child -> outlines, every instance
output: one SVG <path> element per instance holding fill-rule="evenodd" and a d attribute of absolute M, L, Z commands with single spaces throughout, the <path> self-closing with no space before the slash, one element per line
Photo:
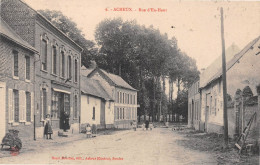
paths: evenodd
<path fill-rule="evenodd" d="M 90 138 L 91 136 L 91 129 L 90 124 L 87 124 L 86 132 L 87 138 Z"/>
<path fill-rule="evenodd" d="M 150 131 L 151 130 L 152 130 L 153 125 L 151 121 L 149 124 Z"/>
<path fill-rule="evenodd" d="M 45 125 L 44 130 L 44 135 L 45 135 L 47 139 L 52 139 L 51 137 L 51 133 L 52 135 L 53 133 L 50 122 L 50 115 L 48 114 L 47 113 L 46 118 L 44 122 L 44 127 Z M 48 137 L 49 134 L 49 138 Z"/>
<path fill-rule="evenodd" d="M 144 132 L 145 128 L 145 123 L 143 123 L 142 125 L 142 129 Z"/>
<path fill-rule="evenodd" d="M 135 132 L 136 130 L 137 124 L 135 120 L 133 122 L 133 128 Z"/>

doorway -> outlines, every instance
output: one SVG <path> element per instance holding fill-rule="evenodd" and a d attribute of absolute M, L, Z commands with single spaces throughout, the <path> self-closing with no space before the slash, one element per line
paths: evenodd
<path fill-rule="evenodd" d="M 205 129 L 206 133 L 208 130 L 208 126 L 209 114 L 210 106 L 210 102 L 211 98 L 210 100 L 211 97 L 209 92 L 207 95 L 206 93 L 206 101 L 205 116 Z"/>
<path fill-rule="evenodd" d="M 69 126 L 70 122 L 69 124 L 70 114 L 70 95 L 68 94 L 59 92 L 58 106 L 60 115 L 60 129 L 66 130 L 64 129 L 69 129 Z"/>
<path fill-rule="evenodd" d="M 6 125 L 5 121 L 7 120 L 5 120 L 6 114 L 6 106 L 5 102 L 6 96 L 6 87 L 4 82 L 0 82 L 0 140 L 2 140 L 2 139 L 5 135 Z"/>

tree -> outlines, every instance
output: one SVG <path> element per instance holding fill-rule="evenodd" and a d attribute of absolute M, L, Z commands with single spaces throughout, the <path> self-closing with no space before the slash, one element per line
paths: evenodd
<path fill-rule="evenodd" d="M 62 12 L 53 10 L 54 11 L 48 10 L 39 10 L 38 12 L 44 16 L 46 18 L 55 26 L 70 38 L 76 43 L 83 48 L 83 52 L 81 53 L 82 63 L 84 65 L 87 67 L 90 65 L 91 61 L 92 60 L 93 60 L 96 55 L 98 50 L 95 43 L 92 41 L 85 39 L 85 37 L 81 30 L 77 27 L 76 23 L 75 23 L 69 18 L 62 14 Z"/>

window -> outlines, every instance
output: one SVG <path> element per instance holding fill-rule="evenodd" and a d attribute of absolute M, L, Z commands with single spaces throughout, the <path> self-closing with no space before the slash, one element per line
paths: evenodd
<path fill-rule="evenodd" d="M 26 79 L 29 80 L 30 80 L 30 57 L 29 56 L 25 56 L 26 62 Z"/>
<path fill-rule="evenodd" d="M 13 99 L 14 103 L 13 101 L 14 112 L 14 120 L 15 122 L 19 122 L 19 91 L 17 90 L 13 90 L 13 94 L 14 98 L 13 96 L 14 100 Z"/>
<path fill-rule="evenodd" d="M 67 112 L 70 116 L 70 95 L 65 93 L 64 94 L 64 111 Z M 77 110 L 76 108 L 74 111 Z"/>
<path fill-rule="evenodd" d="M 120 108 L 120 119 L 122 119 L 122 108 Z"/>
<path fill-rule="evenodd" d="M 42 120 L 45 119 L 47 112 L 47 90 L 43 88 L 41 94 L 41 118 Z"/>
<path fill-rule="evenodd" d="M 93 114 L 92 119 L 95 120 L 95 107 L 93 107 Z"/>
<path fill-rule="evenodd" d="M 117 92 L 117 103 L 119 103 L 119 92 Z"/>
<path fill-rule="evenodd" d="M 76 119 L 78 115 L 78 107 L 76 106 L 78 106 L 77 102 L 78 98 L 76 94 L 74 100 L 74 119 Z"/>
<path fill-rule="evenodd" d="M 76 58 L 75 60 L 75 82 L 79 81 L 78 80 L 78 63 Z"/>
<path fill-rule="evenodd" d="M 53 119 L 58 119 L 59 117 L 58 109 L 58 105 L 59 93 L 54 91 L 52 91 L 52 104 L 51 115 Z"/>
<path fill-rule="evenodd" d="M 120 91 L 120 103 L 122 103 L 122 93 Z"/>
<path fill-rule="evenodd" d="M 57 74 L 57 51 L 56 46 L 53 46 L 52 49 L 52 72 L 53 74 Z"/>
<path fill-rule="evenodd" d="M 134 94 L 133 100 L 133 104 L 135 104 L 135 96 Z"/>
<path fill-rule="evenodd" d="M 123 103 L 125 103 L 125 93 L 123 93 Z"/>
<path fill-rule="evenodd" d="M 26 92 L 26 120 L 27 122 L 31 122 L 31 93 L 30 92 Z"/>
<path fill-rule="evenodd" d="M 130 104 L 132 104 L 132 95 L 130 93 Z"/>
<path fill-rule="evenodd" d="M 41 58 L 42 68 L 43 70 L 47 70 L 47 41 L 46 40 L 42 40 L 41 51 Z"/>
<path fill-rule="evenodd" d="M 122 112 L 123 110 L 122 118 L 125 119 L 125 109 L 123 107 Z"/>
<path fill-rule="evenodd" d="M 64 79 L 65 75 L 65 58 L 64 51 L 61 51 L 61 75 Z"/>
<path fill-rule="evenodd" d="M 14 76 L 18 77 L 18 69 L 19 71 L 18 64 L 18 52 L 17 51 L 13 51 L 14 59 Z"/>
<path fill-rule="evenodd" d="M 71 64 L 72 60 L 71 62 L 71 56 L 68 56 L 68 78 L 71 79 L 72 77 L 72 62 Z"/>

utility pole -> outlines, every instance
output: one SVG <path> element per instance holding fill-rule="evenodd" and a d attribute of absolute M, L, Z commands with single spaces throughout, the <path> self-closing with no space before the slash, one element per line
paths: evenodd
<path fill-rule="evenodd" d="M 226 66 L 225 51 L 225 47 L 224 32 L 224 28 L 223 13 L 223 9 L 222 6 L 220 10 L 221 14 L 221 32 L 222 48 L 222 72 L 223 88 L 223 111 L 224 127 L 224 139 L 226 147 L 228 146 L 228 122 L 227 105 L 227 93 L 226 76 Z"/>

